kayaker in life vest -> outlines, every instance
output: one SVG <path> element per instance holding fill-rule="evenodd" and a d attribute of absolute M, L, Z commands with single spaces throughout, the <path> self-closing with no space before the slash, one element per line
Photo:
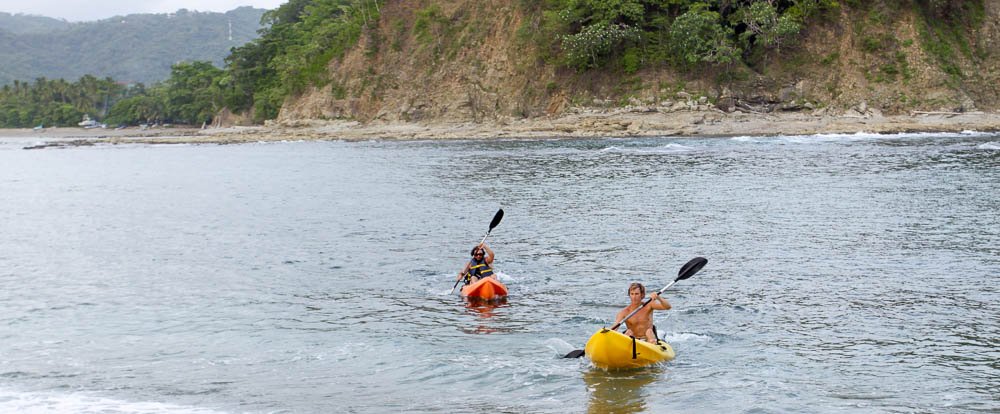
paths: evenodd
<path fill-rule="evenodd" d="M 471 252 L 471 259 L 459 273 L 456 281 L 464 277 L 466 285 L 476 282 L 482 278 L 489 277 L 495 277 L 491 266 L 494 260 L 494 253 L 485 243 L 481 243 L 473 248 Z"/>
<path fill-rule="evenodd" d="M 625 322 L 627 328 L 625 335 L 631 336 L 637 338 L 644 339 L 649 342 L 654 343 L 658 341 L 653 320 L 653 310 L 667 310 L 671 309 L 671 305 L 657 293 L 654 292 L 649 295 L 651 302 L 633 315 Z M 628 289 L 628 293 L 631 303 L 619 312 L 616 317 L 616 321 L 619 321 L 633 311 L 642 305 L 642 301 L 645 296 L 645 287 L 640 283 L 635 282 L 630 284 Z"/>

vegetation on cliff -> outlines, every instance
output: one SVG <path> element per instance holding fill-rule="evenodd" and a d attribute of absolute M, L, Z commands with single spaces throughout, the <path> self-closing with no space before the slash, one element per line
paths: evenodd
<path fill-rule="evenodd" d="M 110 108 L 106 116 L 124 124 L 156 119 L 193 123 L 206 122 L 222 108 L 247 115 L 256 122 L 278 117 L 413 120 L 446 116 L 475 120 L 488 116 L 527 116 L 557 112 L 571 105 L 669 104 L 671 99 L 691 99 L 685 89 L 723 110 L 799 110 L 835 106 L 899 112 L 916 108 L 962 110 L 1000 106 L 996 57 L 1000 51 L 1000 29 L 990 23 L 1000 12 L 997 0 L 741 0 L 714 2 L 687 0 L 501 0 L 488 9 L 471 0 L 404 0 L 388 3 L 375 0 L 292 0 L 264 14 L 259 38 L 232 50 L 223 70 L 199 61 L 175 66 L 168 82 L 111 97 L 122 106 Z"/>
<path fill-rule="evenodd" d="M 770 56 L 780 55 L 784 46 L 793 46 L 806 27 L 836 23 L 842 6 L 868 14 L 858 23 L 858 31 L 874 33 L 880 30 L 872 24 L 886 24 L 900 16 L 891 14 L 893 9 L 917 8 L 920 13 L 923 41 L 946 66 L 955 59 L 949 47 L 969 48 L 966 34 L 981 23 L 983 16 L 982 0 L 964 1 L 928 0 L 864 2 L 859 0 L 846 0 L 843 6 L 836 0 L 784 0 L 706 2 L 695 0 L 550 0 L 542 2 L 522 2 L 543 16 L 545 31 L 534 37 L 556 51 L 561 63 L 581 71 L 616 64 L 629 74 L 643 67 L 670 64 L 689 68 L 696 65 L 734 64 L 758 67 Z M 877 37 L 864 37 L 862 48 L 873 50 L 885 47 Z"/>
<path fill-rule="evenodd" d="M 622 0 L 613 1 L 593 0 L 552 0 L 535 4 L 550 32 L 537 39 L 555 39 L 562 63 L 579 70 L 597 68 L 616 63 L 627 73 L 633 73 L 642 67 L 668 63 L 688 68 L 702 64 L 752 64 L 769 52 L 779 52 L 782 45 L 793 41 L 795 36 L 822 13 L 836 10 L 840 6 L 833 0 L 729 2 Z"/>
<path fill-rule="evenodd" d="M 701 97 L 719 109 L 759 112 L 817 110 L 900 113 L 916 110 L 969 111 L 1000 106 L 996 58 L 1000 53 L 1000 2 L 993 0 L 940 1 L 926 0 L 833 1 L 829 0 L 756 0 L 714 2 L 683 0 L 513 0 L 497 2 L 485 10 L 468 0 L 430 1 L 411 0 L 385 4 L 379 25 L 343 58 L 329 63 L 331 82 L 285 100 L 280 119 L 347 118 L 362 120 L 421 120 L 474 121 L 558 114 L 570 108 L 639 106 L 656 111 L 702 106 Z"/>
<path fill-rule="evenodd" d="M 327 66 L 331 59 L 342 57 L 347 50 L 356 45 L 363 29 L 375 25 L 379 18 L 380 1 L 368 0 L 291 0 L 278 8 L 266 13 L 263 18 L 267 28 L 263 29 L 259 38 L 234 50 L 227 60 L 227 77 L 225 81 L 233 93 L 227 102 L 231 110 L 238 112 L 252 110 L 256 121 L 275 118 L 284 100 L 290 95 L 300 93 L 308 86 L 323 85 L 328 81 Z"/>

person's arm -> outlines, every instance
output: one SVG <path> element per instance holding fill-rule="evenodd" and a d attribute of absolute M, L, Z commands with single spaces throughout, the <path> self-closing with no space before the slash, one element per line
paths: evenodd
<path fill-rule="evenodd" d="M 615 323 L 621 323 L 621 328 L 625 329 L 621 332 L 627 336 L 634 336 L 635 334 L 631 329 L 630 324 L 629 326 L 629 321 L 623 321 L 622 319 L 626 317 L 630 312 L 627 307 L 619 312 L 616 316 Z"/>
<path fill-rule="evenodd" d="M 486 263 L 491 265 L 493 263 L 494 259 L 494 252 L 484 243 L 482 243 L 479 247 L 483 248 L 486 253 L 484 256 L 484 259 Z"/>
<path fill-rule="evenodd" d="M 615 318 L 614 323 L 619 323 L 623 317 L 625 317 L 628 313 L 628 308 L 624 308 L 616 314 Z"/>
<path fill-rule="evenodd" d="M 654 292 L 649 295 L 650 299 L 651 299 L 650 306 L 652 309 L 661 310 L 667 310 L 671 309 L 671 305 L 657 293 Z"/>
<path fill-rule="evenodd" d="M 466 262 L 465 266 L 463 268 L 458 274 L 456 281 L 460 280 L 467 273 L 468 273 L 470 266 L 470 262 Z"/>

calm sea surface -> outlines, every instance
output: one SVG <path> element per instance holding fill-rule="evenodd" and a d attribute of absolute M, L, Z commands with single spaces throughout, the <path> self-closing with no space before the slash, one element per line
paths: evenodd
<path fill-rule="evenodd" d="M 0 137 L 0 412 L 189 413 L 465 412 L 474 413 L 590 413 L 999 412 L 1000 404 L 1000 135 L 961 134 L 789 136 L 773 137 L 397 142 L 296 142 L 238 145 L 129 145 L 21 150 L 36 141 Z M 705 269 L 664 293 L 675 309 L 655 314 L 660 333 L 676 348 L 676 361 L 628 373 L 592 369 L 586 359 L 563 359 L 627 304 L 626 285 L 637 280 L 656 290 L 674 279 L 680 266 L 697 255 L 710 259 Z M 454 278 L 499 207 L 507 214 L 488 239 L 511 297 L 498 307 L 469 304 L 450 292 Z"/>

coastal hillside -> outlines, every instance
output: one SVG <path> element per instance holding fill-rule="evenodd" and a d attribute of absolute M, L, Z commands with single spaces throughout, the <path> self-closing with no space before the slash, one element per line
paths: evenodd
<path fill-rule="evenodd" d="M 0 30 L 15 34 L 40 33 L 57 30 L 61 30 L 66 28 L 72 24 L 64 20 L 42 16 L 19 14 L 13 14 L 4 12 L 0 12 Z"/>
<path fill-rule="evenodd" d="M 329 60 L 323 77 L 285 97 L 277 120 L 285 122 L 313 119 L 349 119 L 362 121 L 491 122 L 612 108 L 661 112 L 703 110 L 759 112 L 789 111 L 841 114 L 904 114 L 916 111 L 972 112 L 1000 110 L 1000 0 L 962 1 L 867 1 L 757 2 L 761 8 L 718 9 L 705 3 L 679 1 L 660 8 L 639 0 L 616 2 L 638 8 L 608 12 L 602 2 L 497 0 L 486 7 L 473 0 L 404 0 L 378 3 L 377 19 L 365 25 L 355 46 Z M 679 29 L 700 18 L 719 23 L 700 27 L 717 31 L 709 35 Z M 714 40 L 689 45 L 691 39 Z"/>
<path fill-rule="evenodd" d="M 169 14 L 134 14 L 90 22 L 73 23 L 37 16 L 0 14 L 0 85 L 8 85 L 14 81 L 29 82 L 39 78 L 75 80 L 85 75 L 101 78 L 109 77 L 121 82 L 149 84 L 164 80 L 169 76 L 172 64 L 183 61 L 209 61 L 221 68 L 231 49 L 256 38 L 264 9 L 241 7 L 225 13 L 201 12 L 182 10 Z"/>

